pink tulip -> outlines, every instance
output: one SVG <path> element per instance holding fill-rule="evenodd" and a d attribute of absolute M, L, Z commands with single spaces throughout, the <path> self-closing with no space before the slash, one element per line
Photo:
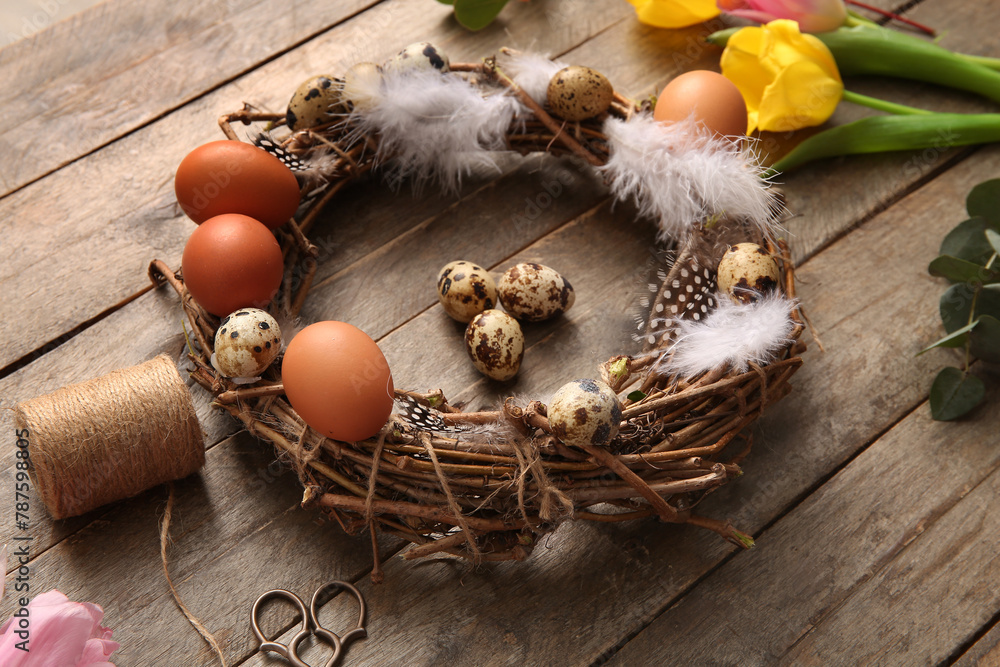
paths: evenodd
<path fill-rule="evenodd" d="M 798 23 L 801 32 L 815 33 L 834 30 L 843 25 L 847 17 L 846 9 L 843 0 L 717 0 L 718 8 L 728 14 L 748 19 L 764 24 L 776 19 L 791 19 Z"/>
<path fill-rule="evenodd" d="M 0 665 L 7 667 L 115 667 L 107 659 L 120 645 L 111 640 L 112 630 L 100 625 L 104 611 L 96 604 L 72 602 L 61 592 L 53 590 L 32 598 L 26 608 L 28 616 L 12 617 L 0 629 Z M 18 646 L 27 647 L 27 652 Z"/>

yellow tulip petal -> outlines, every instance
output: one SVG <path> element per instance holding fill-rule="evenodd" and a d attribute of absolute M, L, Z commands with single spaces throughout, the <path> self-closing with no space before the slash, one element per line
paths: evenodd
<path fill-rule="evenodd" d="M 636 9 L 638 19 L 643 23 L 662 28 L 680 28 L 698 24 L 718 16 L 720 12 L 714 0 L 628 0 Z"/>
<path fill-rule="evenodd" d="M 811 61 L 801 61 L 787 66 L 764 91 L 758 115 L 759 129 L 771 131 L 788 131 L 821 124 L 832 115 L 842 96 L 843 85 L 827 77 L 822 67 Z"/>
<path fill-rule="evenodd" d="M 748 116 L 748 134 L 756 130 L 758 113 L 764 90 L 773 78 L 769 72 L 763 68 L 758 58 L 758 54 L 763 38 L 763 30 L 755 27 L 746 27 L 733 34 L 727 43 L 720 60 L 721 71 L 724 76 L 735 84 L 740 91 L 747 106 Z"/>
<path fill-rule="evenodd" d="M 826 45 L 813 35 L 801 33 L 797 22 L 789 20 L 778 20 L 768 23 L 763 29 L 764 34 L 759 52 L 763 65 L 776 73 L 793 62 L 808 60 L 817 63 L 828 77 L 840 81 L 840 75 L 834 58 Z"/>
<path fill-rule="evenodd" d="M 743 28 L 731 36 L 721 58 L 722 71 L 739 89 L 747 105 L 749 130 L 788 131 L 824 123 L 833 112 L 842 96 L 843 86 L 836 64 L 828 48 L 812 35 L 803 35 L 794 21 L 776 20 L 758 28 Z"/>

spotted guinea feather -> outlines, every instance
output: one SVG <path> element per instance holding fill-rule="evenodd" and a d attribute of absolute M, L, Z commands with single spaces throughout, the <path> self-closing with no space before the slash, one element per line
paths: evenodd
<path fill-rule="evenodd" d="M 402 395 L 396 397 L 397 417 L 404 423 L 419 431 L 450 434 L 466 432 L 467 428 L 454 426 L 446 424 L 438 412 L 423 405 L 410 396 Z"/>
<path fill-rule="evenodd" d="M 659 269 L 656 282 L 649 285 L 652 298 L 649 307 L 649 313 L 642 336 L 643 350 L 648 351 L 665 347 L 671 344 L 676 334 L 679 320 L 700 321 L 716 308 L 716 256 L 718 252 L 712 239 L 700 234 L 691 234 L 679 250 L 669 269 Z"/>
<path fill-rule="evenodd" d="M 308 168 L 305 162 L 273 141 L 269 136 L 263 133 L 259 133 L 253 140 L 253 144 L 281 160 L 281 162 L 293 172 L 300 172 L 304 171 Z"/>

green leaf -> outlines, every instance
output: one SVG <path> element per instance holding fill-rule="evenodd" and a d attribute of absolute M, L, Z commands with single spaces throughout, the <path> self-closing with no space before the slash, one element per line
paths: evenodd
<path fill-rule="evenodd" d="M 978 264 L 983 265 L 989 260 L 993 251 L 984 232 L 988 230 L 1000 231 L 1000 225 L 993 225 L 985 219 L 980 217 L 974 217 L 960 223 L 945 236 L 940 248 L 940 254 L 956 257 Z"/>
<path fill-rule="evenodd" d="M 943 368 L 933 382 L 930 393 L 930 403 L 932 418 L 941 421 L 953 420 L 965 414 L 974 408 L 983 398 L 985 394 L 985 388 L 983 382 L 977 377 L 963 373 L 960 369 L 952 367 Z"/>
<path fill-rule="evenodd" d="M 1000 233 L 992 229 L 985 229 L 985 235 L 987 240 L 995 253 L 1000 253 Z"/>
<path fill-rule="evenodd" d="M 1000 225 L 1000 179 L 991 179 L 978 184 L 970 192 L 966 199 L 967 211 L 971 217 L 980 217 L 995 225 Z"/>
<path fill-rule="evenodd" d="M 646 397 L 646 394 L 639 390 L 635 390 L 627 395 L 627 399 L 630 401 L 636 402 L 641 400 Z"/>
<path fill-rule="evenodd" d="M 455 17 L 462 26 L 470 30 L 475 31 L 484 28 L 492 22 L 509 0 L 454 0 Z"/>
<path fill-rule="evenodd" d="M 946 278 L 953 283 L 973 283 L 986 284 L 1000 282 L 1000 271 L 985 268 L 980 265 L 953 256 L 942 255 L 932 261 L 927 270 L 932 275 Z"/>
<path fill-rule="evenodd" d="M 983 315 L 988 315 L 995 318 L 1000 319 L 1000 285 L 995 284 L 982 287 L 978 289 L 979 295 L 976 299 L 976 307 L 974 315 L 970 317 L 973 299 L 977 289 L 967 283 L 960 283 L 951 286 L 942 296 L 939 305 L 939 310 L 946 332 L 950 334 L 965 326 L 971 321 Z"/>
<path fill-rule="evenodd" d="M 1000 319 L 989 315 L 981 315 L 974 324 L 979 325 L 973 333 L 969 335 L 971 345 L 970 349 L 972 354 L 979 359 L 992 363 L 1000 363 Z"/>
<path fill-rule="evenodd" d="M 949 348 L 962 346 L 966 343 L 966 338 L 965 334 L 977 326 L 980 320 L 976 320 L 942 338 L 919 352 L 916 356 L 919 356 L 937 347 L 945 347 Z"/>
<path fill-rule="evenodd" d="M 439 3 L 447 5 L 452 5 L 454 4 L 454 0 L 437 0 Z"/>

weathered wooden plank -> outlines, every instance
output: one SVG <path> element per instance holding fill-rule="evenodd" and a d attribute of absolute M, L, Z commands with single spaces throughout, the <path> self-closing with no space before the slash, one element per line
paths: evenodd
<path fill-rule="evenodd" d="M 402 0 L 381 4 L 226 86 L 131 134 L 0 201 L 4 249 L 19 248 L 0 269 L 0 288 L 20 297 L 5 301 L 0 319 L 5 331 L 18 331 L 0 355 L 0 368 L 126 299 L 145 286 L 145 264 L 155 255 L 176 266 L 192 225 L 175 206 L 172 184 L 173 171 L 185 154 L 198 144 L 221 137 L 215 122 L 221 113 L 240 108 L 245 100 L 261 108 L 282 109 L 295 85 L 321 67 L 338 73 L 359 60 L 383 60 L 404 44 L 427 38 L 440 44 L 456 60 L 476 60 L 506 44 L 521 45 L 543 40 L 554 50 L 566 49 L 632 11 L 615 0 L 600 0 L 583 13 L 568 13 L 556 27 L 543 20 L 547 13 L 570 3 L 541 5 L 514 3 L 507 12 L 509 19 L 475 35 L 440 17 L 435 5 L 421 0 Z M 355 249 L 344 245 L 347 264 L 365 254 L 365 248 L 377 247 L 452 201 L 432 193 L 414 199 L 407 191 L 394 198 L 383 191 L 377 201 L 362 208 L 367 217 L 351 222 L 370 236 L 368 242 Z M 393 40 L 372 39 L 391 25 Z M 351 211 L 349 197 L 338 211 Z"/>
<path fill-rule="evenodd" d="M 924 401 L 933 370 L 952 356 L 943 350 L 914 358 L 914 353 L 938 335 L 936 304 L 943 285 L 926 275 L 926 260 L 934 256 L 940 237 L 961 217 L 964 192 L 984 174 L 1000 165 L 1000 151 L 992 149 L 955 168 L 825 250 L 800 268 L 801 294 L 825 340 L 827 353 L 808 352 L 808 362 L 794 379 L 795 391 L 766 417 L 761 427 L 764 440 L 743 464 L 747 474 L 736 483 L 721 488 L 702 504 L 700 511 L 711 516 L 731 516 L 741 528 L 755 532 L 795 504 L 798 498 Z M 528 563 L 486 566 L 476 571 L 443 563 L 415 566 L 395 558 L 386 565 L 388 586 L 364 587 L 373 607 L 388 617 L 388 645 L 371 643 L 352 650 L 352 659 L 360 664 L 382 664 L 391 656 L 407 655 L 412 664 L 437 664 L 456 655 L 473 664 L 590 664 L 647 624 L 731 551 L 712 534 L 647 522 L 623 526 L 566 525 L 538 547 Z M 690 643 L 658 622 L 638 636 L 648 636 L 650 651 L 639 656 L 638 663 L 657 664 L 669 654 L 657 653 L 669 636 L 669 651 L 701 651 L 705 642 Z M 770 570 L 763 554 L 766 533 L 757 551 L 739 555 L 729 564 L 763 576 Z M 540 351 L 577 359 L 576 345 L 554 336 L 538 346 Z M 958 490 L 951 484 L 926 497 L 947 506 Z M 385 339 L 387 349 L 421 324 L 423 316 Z M 844 498 L 836 512 L 863 511 L 867 505 Z M 955 467 L 975 477 L 976 460 Z M 732 637 L 711 637 L 720 646 L 736 647 Z M 892 517 L 883 517 L 873 530 L 887 531 Z M 425 642 L 430 626 L 448 629 Z M 436 347 L 440 344 L 429 332 L 418 337 Z M 548 367 L 548 387 L 557 386 L 556 373 Z M 451 359 L 436 356 L 449 376 Z M 925 437 L 910 425 L 905 438 Z M 510 651 L 496 656 L 495 646 L 510 646 Z M 702 622 L 718 628 L 718 615 Z M 574 323 L 583 341 L 591 334 Z M 530 350 L 525 359 L 526 373 L 532 369 Z M 718 604 L 723 592 L 715 591 L 711 605 Z M 785 584 L 772 578 L 770 585 L 779 589 Z M 877 330 L 877 341 L 864 336 Z"/>
<path fill-rule="evenodd" d="M 5 84 L 0 92 L 0 105 L 14 121 L 0 129 L 0 145 L 6 158 L 0 165 L 0 197 L 120 137 L 249 70 L 374 4 L 374 0 L 362 0 L 289 3 L 278 7 L 257 0 L 205 3 L 188 0 L 152 6 L 127 0 L 112 0 L 89 8 L 34 35 L 0 50 L 0 67 L 5 73 Z"/>
<path fill-rule="evenodd" d="M 934 423 L 923 404 L 762 536 L 754 557 L 731 560 L 660 617 L 621 650 L 611 664 L 634 665 L 651 664 L 654 657 L 663 655 L 662 636 L 672 635 L 670 664 L 690 664 L 697 659 L 720 664 L 829 664 L 845 646 L 850 646 L 850 662 L 858 664 L 938 664 L 991 617 L 997 604 L 995 561 L 991 566 L 997 543 L 992 521 L 984 516 L 985 503 L 996 499 L 1000 454 L 990 441 L 1000 425 L 1000 412 L 980 411 L 975 420 L 954 424 Z M 969 532 L 984 535 L 978 541 Z"/>
<path fill-rule="evenodd" d="M 438 270 L 450 261 L 463 258 L 489 268 L 524 247 L 527 240 L 539 238 L 594 206 L 606 196 L 606 190 L 595 175 L 564 161 L 532 158 L 526 160 L 510 174 L 487 184 L 437 214 L 385 241 L 382 246 L 345 268 L 338 255 L 349 252 L 339 244 L 333 245 L 302 312 L 304 322 L 333 318 L 351 322 L 378 339 L 419 312 L 438 303 L 435 289 Z M 339 241 L 343 225 L 333 217 L 315 230 L 320 246 Z M 373 194 L 371 187 L 365 187 L 364 193 Z"/>
<path fill-rule="evenodd" d="M 955 667 L 997 667 L 1000 663 L 1000 624 L 994 623 L 990 629 L 981 637 L 954 663 Z"/>
<path fill-rule="evenodd" d="M 1000 520 L 995 510 L 1000 494 L 1000 476 L 995 469 L 980 484 L 971 483 L 959 491 L 968 494 L 937 521 L 923 529 L 919 536 L 885 567 L 857 587 L 848 599 L 820 621 L 783 657 L 782 664 L 821 664 L 826 656 L 834 655 L 845 643 L 851 646 L 852 660 L 867 664 L 943 664 L 1000 609 L 1000 589 L 994 584 L 1000 577 L 1000 561 L 995 557 L 1000 544 Z M 995 437 L 1000 421 L 997 410 L 970 423 L 962 423 L 964 434 L 946 433 L 934 443 L 939 447 L 931 455 L 938 458 L 944 450 L 952 461 L 960 457 L 967 448 L 996 454 Z M 941 473 L 928 480 L 936 487 Z M 990 397 L 995 401 L 1000 392 L 992 391 Z"/>

